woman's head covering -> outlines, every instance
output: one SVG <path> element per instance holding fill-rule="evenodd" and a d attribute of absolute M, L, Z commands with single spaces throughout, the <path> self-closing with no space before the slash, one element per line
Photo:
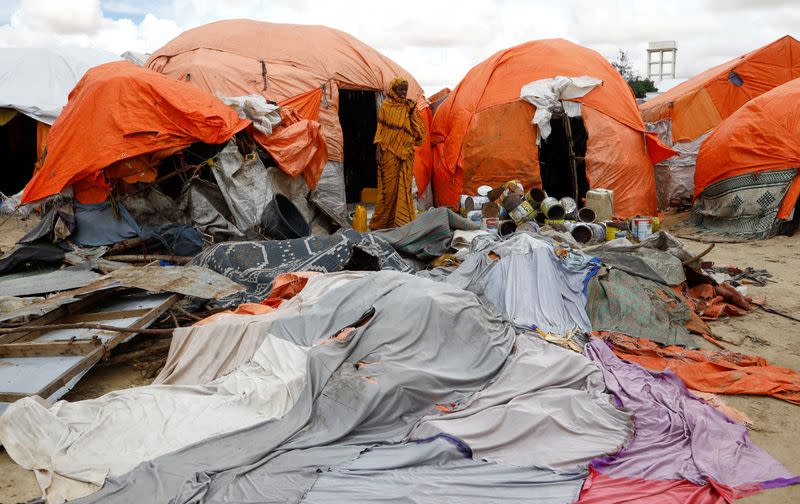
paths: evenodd
<path fill-rule="evenodd" d="M 403 83 L 408 84 L 407 78 L 399 77 L 395 77 L 390 83 L 388 87 L 388 97 L 399 100 L 404 99 L 398 95 L 396 89 L 399 85 Z"/>

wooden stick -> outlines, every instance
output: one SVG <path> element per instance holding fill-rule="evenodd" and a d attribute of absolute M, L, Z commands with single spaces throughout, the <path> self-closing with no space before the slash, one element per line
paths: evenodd
<path fill-rule="evenodd" d="M 105 260 L 122 262 L 137 263 L 164 260 L 172 262 L 177 264 L 184 265 L 190 262 L 194 258 L 190 256 L 157 255 L 144 254 L 146 255 L 123 255 L 109 256 L 105 257 Z"/>
<path fill-rule="evenodd" d="M 685 266 L 696 261 L 697 261 L 712 251 L 715 247 L 715 243 L 711 243 L 711 245 L 706 249 L 702 252 L 692 258 L 682 261 L 682 265 Z"/>
<path fill-rule="evenodd" d="M 30 326 L 8 327 L 4 327 L 0 328 L 0 334 L 4 334 L 20 332 L 27 332 L 32 330 L 41 331 L 69 329 L 88 329 L 127 333 L 154 334 L 168 334 L 173 332 L 175 328 L 142 328 L 120 327 L 102 324 L 82 323 L 65 323 L 63 324 L 54 324 Z"/>

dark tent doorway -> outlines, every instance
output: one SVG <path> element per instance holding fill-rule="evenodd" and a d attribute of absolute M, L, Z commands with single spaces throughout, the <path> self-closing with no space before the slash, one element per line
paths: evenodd
<path fill-rule="evenodd" d="M 551 133 L 547 139 L 542 141 L 539 150 L 539 161 L 542 186 L 549 196 L 558 198 L 567 197 L 575 198 L 577 185 L 577 200 L 579 207 L 589 188 L 589 184 L 586 176 L 585 159 L 586 147 L 588 136 L 581 117 L 570 118 L 563 114 L 558 117 L 554 115 L 550 122 L 551 128 Z M 575 163 L 575 173 L 573 174 L 571 158 Z M 570 137 L 572 141 L 570 147 Z"/>
<path fill-rule="evenodd" d="M 344 165 L 344 173 L 347 203 L 355 203 L 360 201 L 362 188 L 375 188 L 377 184 L 377 171 L 376 148 L 373 142 L 377 126 L 377 94 L 373 91 L 339 89 L 339 118 L 343 135 Z"/>
<path fill-rule="evenodd" d="M 0 161 L 2 168 L 2 177 L 0 177 L 0 192 L 7 196 L 13 195 L 22 190 L 32 177 L 36 161 L 37 151 L 37 121 L 18 112 L 12 119 L 0 128 L 0 151 L 3 155 Z"/>

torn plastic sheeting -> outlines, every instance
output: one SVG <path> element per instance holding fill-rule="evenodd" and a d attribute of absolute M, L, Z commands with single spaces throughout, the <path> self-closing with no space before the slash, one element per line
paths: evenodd
<path fill-rule="evenodd" d="M 193 178 L 187 183 L 179 197 L 179 203 L 180 207 L 190 219 L 193 224 L 204 233 L 223 241 L 243 238 L 244 236 L 233 223 L 233 218 L 222 193 L 219 187 L 212 183 L 198 178 Z"/>
<path fill-rule="evenodd" d="M 436 208 L 420 213 L 412 222 L 395 229 L 373 232 L 373 234 L 385 240 L 400 252 L 412 255 L 423 260 L 430 260 L 448 252 L 454 236 L 454 230 L 480 230 L 480 225 L 462 217 L 448 208 Z"/>
<path fill-rule="evenodd" d="M 245 287 L 211 270 L 198 266 L 145 266 L 143 267 L 131 267 L 119 269 L 112 272 L 105 278 L 113 279 L 118 285 L 133 288 L 137 288 L 151 292 L 172 292 L 204 299 L 220 299 L 244 291 Z"/>
<path fill-rule="evenodd" d="M 662 480 L 687 480 L 699 485 L 706 484 L 710 479 L 734 488 L 756 484 L 794 484 L 800 482 L 786 467 L 751 442 L 746 427 L 730 420 L 722 413 L 690 393 L 679 377 L 670 372 L 649 371 L 636 364 L 624 362 L 615 355 L 605 342 L 599 339 L 593 339 L 585 347 L 584 354 L 601 367 L 607 388 L 616 396 L 620 406 L 634 410 L 634 437 L 619 453 L 593 461 L 592 466 L 600 472 L 610 476 Z"/>
<path fill-rule="evenodd" d="M 603 83 L 603 81 L 590 76 L 572 77 L 557 76 L 551 79 L 544 79 L 532 82 L 523 86 L 520 92 L 520 98 L 525 101 L 534 105 L 537 109 L 531 122 L 537 126 L 537 145 L 541 144 L 542 139 L 546 140 L 549 136 L 551 131 L 550 120 L 554 111 L 562 108 L 568 117 L 576 117 L 581 115 L 580 103 L 572 101 L 577 98 L 581 98 Z"/>
<path fill-rule="evenodd" d="M 685 282 L 686 278 L 681 260 L 670 254 L 656 249 L 636 246 L 630 247 L 619 247 L 604 246 L 597 248 L 593 248 L 590 253 L 599 259 L 604 263 L 636 276 L 670 286 L 675 286 Z"/>
<path fill-rule="evenodd" d="M 769 395 L 796 404 L 800 404 L 800 374 L 791 369 L 771 365 L 761 357 L 726 351 L 690 350 L 674 346 L 661 347 L 646 339 L 634 338 L 619 334 L 610 334 L 602 336 L 609 341 L 615 354 L 622 359 L 638 364 L 647 369 L 658 372 L 671 371 L 681 378 L 688 387 L 706 392 L 728 394 Z"/>
<path fill-rule="evenodd" d="M 347 213 L 346 192 L 344 177 L 343 166 L 342 162 L 328 161 L 324 167 L 316 187 L 311 194 L 310 201 L 341 227 L 347 228 L 351 227 Z"/>
<path fill-rule="evenodd" d="M 300 502 L 312 487 L 322 471 L 348 465 L 368 445 L 400 443 L 417 420 L 431 411 L 436 403 L 462 402 L 479 390 L 500 371 L 510 352 L 515 336 L 513 328 L 485 308 L 476 298 L 459 289 L 397 272 L 366 273 L 310 305 L 302 305 L 302 314 L 280 320 L 269 333 L 302 346 L 325 340 L 309 351 L 308 380 L 294 407 L 280 420 L 267 421 L 235 432 L 224 434 L 145 463 L 123 476 L 108 478 L 102 490 L 80 502 L 126 503 L 139 501 L 189 503 L 202 494 L 209 504 L 233 500 L 243 503 L 268 502 Z M 371 311 L 373 316 L 357 327 L 353 327 Z M 425 318 L 416 316 L 424 310 Z M 368 365 L 353 366 L 362 361 Z"/>
<path fill-rule="evenodd" d="M 231 139 L 217 156 L 211 168 L 212 173 L 232 215 L 237 228 L 241 233 L 245 233 L 258 225 L 264 209 L 270 201 L 266 199 L 267 185 L 266 170 L 258 155 L 254 152 L 244 156 L 240 153 L 235 141 Z"/>

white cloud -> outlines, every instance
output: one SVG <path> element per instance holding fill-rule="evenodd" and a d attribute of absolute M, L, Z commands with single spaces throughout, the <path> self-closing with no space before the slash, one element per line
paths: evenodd
<path fill-rule="evenodd" d="M 247 18 L 276 22 L 327 25 L 347 32 L 375 47 L 414 74 L 429 94 L 445 86 L 453 87 L 470 68 L 498 50 L 533 39 L 563 37 L 596 50 L 611 58 L 620 48 L 627 51 L 638 72 L 644 73 L 647 42 L 653 40 L 674 40 L 678 42 L 677 74 L 687 77 L 788 34 L 800 37 L 800 4 L 795 0 L 674 0 L 670 2 L 624 2 L 612 0 L 564 0 L 560 2 L 524 0 L 405 0 L 401 2 L 384 0 L 341 0 L 333 3 L 308 0 L 102 0 L 24 0 L 16 2 L 0 0 L 0 13 L 10 20 L 0 27 L 0 46 L 37 46 L 53 44 L 70 44 L 102 48 L 118 53 L 126 51 L 151 52 L 185 29 L 220 19 Z"/>

